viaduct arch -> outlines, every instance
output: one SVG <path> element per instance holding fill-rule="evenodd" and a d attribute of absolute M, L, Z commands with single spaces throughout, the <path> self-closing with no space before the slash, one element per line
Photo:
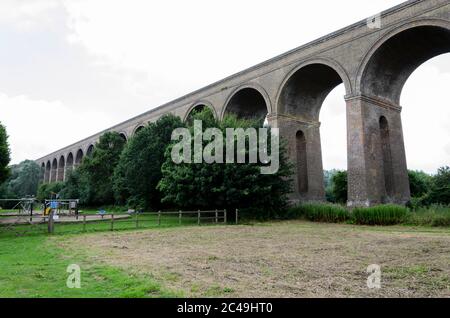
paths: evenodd
<path fill-rule="evenodd" d="M 343 83 L 347 94 L 342 98 L 346 102 L 349 191 L 349 206 L 368 206 L 383 203 L 396 203 L 403 204 L 410 200 L 409 186 L 402 128 L 400 99 L 403 85 L 418 66 L 437 55 L 450 52 L 450 2 L 446 0 L 410 0 L 383 12 L 379 15 L 380 27 L 363 20 L 191 93 L 43 157 L 36 161 L 44 168 L 44 183 L 53 181 L 54 160 L 65 157 L 64 168 L 66 172 L 79 164 L 90 145 L 95 145 L 102 133 L 112 131 L 122 133 L 125 139 L 132 138 L 144 123 L 153 122 L 165 114 L 172 113 L 186 121 L 193 111 L 202 107 L 209 107 L 218 120 L 229 112 L 245 118 L 266 118 L 271 126 L 280 129 L 280 135 L 287 140 L 290 159 L 295 165 L 292 201 L 320 201 L 325 200 L 320 133 L 320 110 L 325 99 L 336 86 Z"/>

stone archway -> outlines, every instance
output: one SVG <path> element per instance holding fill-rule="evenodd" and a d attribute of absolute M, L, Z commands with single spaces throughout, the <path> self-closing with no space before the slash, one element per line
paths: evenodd
<path fill-rule="evenodd" d="M 266 117 L 270 112 L 270 106 L 267 98 L 263 92 L 255 87 L 251 86 L 240 88 L 231 94 L 224 108 L 222 118 L 227 114 L 235 114 L 238 118 L 253 119 L 264 121 Z"/>
<path fill-rule="evenodd" d="M 410 75 L 423 63 L 436 56 L 450 52 L 450 24 L 439 20 L 424 20 L 404 25 L 384 36 L 370 49 L 360 67 L 356 85 L 360 93 L 347 99 L 347 107 L 349 122 L 349 134 L 348 138 L 349 148 L 349 206 L 373 205 L 385 203 L 406 204 L 410 199 L 410 192 L 402 125 L 400 99 L 403 88 Z"/>
<path fill-rule="evenodd" d="M 340 84 L 344 83 L 347 91 L 351 90 L 348 76 L 341 67 L 332 61 L 318 59 L 304 63 L 291 71 L 281 85 L 277 101 L 277 112 L 276 125 L 280 130 L 280 134 L 288 141 L 289 155 L 295 167 L 294 172 L 294 191 L 291 195 L 292 201 L 325 201 L 325 196 L 319 116 L 323 103 L 331 91 Z"/>

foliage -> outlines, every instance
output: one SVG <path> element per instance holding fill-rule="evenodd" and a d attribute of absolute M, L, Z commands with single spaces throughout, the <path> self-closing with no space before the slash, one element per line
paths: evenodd
<path fill-rule="evenodd" d="M 409 181 L 410 185 L 411 195 L 413 198 L 417 198 L 421 197 L 429 192 L 431 185 L 432 181 L 432 177 L 424 172 L 420 171 L 408 171 Z"/>
<path fill-rule="evenodd" d="M 17 165 L 10 166 L 11 174 L 7 181 L 3 184 L 2 189 L 0 193 L 3 193 L 3 197 L 12 198 L 23 198 L 27 196 L 36 196 L 39 183 L 41 175 L 41 171 L 39 165 L 34 162 L 30 160 L 26 160 Z"/>
<path fill-rule="evenodd" d="M 422 207 L 417 209 L 413 211 L 409 214 L 406 222 L 405 223 L 409 225 L 422 226 L 450 226 L 450 206 L 438 205 L 432 205 L 428 207 Z"/>
<path fill-rule="evenodd" d="M 287 217 L 291 219 L 302 218 L 312 221 L 316 222 L 320 222 L 337 223 L 344 222 L 350 219 L 350 214 L 347 209 L 339 205 L 335 204 L 308 203 L 309 204 L 302 204 L 288 209 Z"/>
<path fill-rule="evenodd" d="M 79 199 L 81 196 L 80 191 L 83 186 L 84 189 L 84 186 L 81 181 L 81 179 L 86 174 L 82 173 L 82 168 L 81 166 L 81 171 L 80 168 L 79 168 L 66 173 L 66 180 L 64 184 L 64 186 L 60 193 L 61 198 L 66 199 Z"/>
<path fill-rule="evenodd" d="M 91 205 L 98 205 L 111 204 L 114 202 L 113 179 L 114 171 L 119 162 L 121 154 L 126 143 L 118 132 L 107 132 L 100 137 L 99 141 L 95 146 L 91 157 L 85 157 L 79 169 L 78 183 L 79 187 L 80 202 Z"/>
<path fill-rule="evenodd" d="M 355 208 L 352 212 L 352 218 L 356 224 L 371 225 L 390 225 L 399 224 L 405 221 L 408 212 L 406 208 L 402 206 L 392 205 L 382 205 L 368 208 Z"/>
<path fill-rule="evenodd" d="M 433 178 L 432 184 L 429 196 L 429 203 L 438 203 L 448 205 L 450 204 L 450 167 L 446 166 L 439 169 L 437 174 Z"/>
<path fill-rule="evenodd" d="M 287 195 L 292 187 L 290 178 L 292 167 L 287 160 L 286 147 L 283 142 L 280 149 L 280 168 L 276 174 L 268 175 L 261 174 L 261 164 L 247 163 L 242 164 L 234 163 L 223 164 L 219 163 L 187 163 L 175 164 L 171 157 L 172 144 L 166 151 L 166 160 L 162 167 L 163 176 L 158 187 L 164 195 L 162 201 L 171 204 L 183 209 L 206 209 L 225 208 L 232 212 L 238 207 L 244 217 L 268 218 L 276 216 L 283 210 L 287 203 Z M 216 120 L 204 111 L 193 115 L 198 120 L 202 121 L 203 129 L 216 128 L 222 132 L 224 142 L 223 154 L 226 154 L 226 128 L 260 128 L 261 123 L 257 121 L 239 119 L 233 115 L 228 115 L 221 121 Z M 193 153 L 193 142 L 190 147 Z M 191 125 L 191 135 L 194 130 Z M 204 147 L 208 144 L 204 142 Z M 248 158 L 248 148 L 246 154 Z"/>
<path fill-rule="evenodd" d="M 10 153 L 8 141 L 8 136 L 6 130 L 6 128 L 0 123 L 0 185 L 4 182 L 6 181 L 9 176 L 10 171 L 9 170 L 8 165 L 10 161 Z"/>
<path fill-rule="evenodd" d="M 62 182 L 55 182 L 53 183 L 45 184 L 41 184 L 38 189 L 36 198 L 40 201 L 43 201 L 47 199 L 54 199 L 61 191 L 64 187 L 64 183 Z"/>
<path fill-rule="evenodd" d="M 339 203 L 345 204 L 347 201 L 348 197 L 347 176 L 347 172 L 345 171 L 338 171 L 331 177 L 332 183 L 332 197 L 334 198 L 334 202 Z"/>
<path fill-rule="evenodd" d="M 129 141 L 120 157 L 120 161 L 114 173 L 113 181 L 115 198 L 117 203 L 122 204 L 126 203 L 130 206 L 148 209 L 159 209 L 161 206 L 161 193 L 157 186 L 162 177 L 161 167 L 165 159 L 164 155 L 167 147 L 170 143 L 173 130 L 183 126 L 182 122 L 179 118 L 172 115 L 165 115 L 155 122 L 150 124 L 144 128 L 134 137 Z"/>

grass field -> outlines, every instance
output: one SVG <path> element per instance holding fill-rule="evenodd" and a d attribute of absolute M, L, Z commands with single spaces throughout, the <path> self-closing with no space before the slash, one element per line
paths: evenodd
<path fill-rule="evenodd" d="M 46 236 L 0 237 L 0 297 L 175 297 L 179 296 L 196 297 L 384 297 L 450 297 L 450 228 L 417 228 L 404 226 L 386 227 L 375 227 L 313 223 L 301 221 L 286 221 L 234 226 L 169 226 L 142 230 Z M 66 267 L 71 264 L 78 264 L 81 268 L 82 289 L 70 289 L 66 287 Z M 371 264 L 379 264 L 382 270 L 382 289 L 371 290 L 367 288 L 367 267 Z"/>

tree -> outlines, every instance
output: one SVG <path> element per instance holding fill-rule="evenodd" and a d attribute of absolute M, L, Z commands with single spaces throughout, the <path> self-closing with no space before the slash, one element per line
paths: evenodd
<path fill-rule="evenodd" d="M 78 184 L 78 189 L 80 197 L 80 201 L 86 204 L 99 205 L 114 204 L 113 177 L 115 169 L 119 162 L 120 157 L 126 143 L 118 132 L 107 132 L 100 137 L 99 141 L 95 146 L 93 153 L 91 157 L 86 157 L 78 169 L 78 175 L 73 176 L 71 182 L 76 181 Z"/>
<path fill-rule="evenodd" d="M 211 209 L 226 208 L 231 211 L 237 208 L 253 217 L 267 218 L 274 217 L 284 210 L 287 203 L 287 195 L 291 190 L 291 183 L 292 165 L 288 163 L 285 143 L 280 148 L 280 167 L 277 173 L 269 175 L 261 174 L 262 163 L 227 163 L 185 163 L 177 164 L 173 162 L 171 155 L 173 144 L 166 150 L 166 160 L 162 167 L 163 177 L 158 186 L 164 195 L 163 202 L 185 209 Z M 239 119 L 234 116 L 227 116 L 219 122 L 204 112 L 193 115 L 196 119 L 202 121 L 203 129 L 212 128 L 217 128 L 222 132 L 224 143 L 222 153 L 226 154 L 226 140 L 225 136 L 226 128 L 260 128 L 260 122 Z M 193 142 L 190 148 L 193 152 Z M 248 159 L 248 150 L 245 155 Z M 191 135 L 194 128 L 191 127 Z"/>
<path fill-rule="evenodd" d="M 450 204 L 450 167 L 447 166 L 439 168 L 438 173 L 433 178 L 431 189 L 429 196 L 429 200 L 431 203 Z"/>
<path fill-rule="evenodd" d="M 332 193 L 336 203 L 346 203 L 348 199 L 348 189 L 347 172 L 345 171 L 337 171 L 332 177 Z"/>
<path fill-rule="evenodd" d="M 170 114 L 162 117 L 155 122 L 149 124 L 144 128 L 134 137 L 129 141 L 120 157 L 119 163 L 114 173 L 114 189 L 116 202 L 123 204 L 126 203 L 131 206 L 148 209 L 157 209 L 161 207 L 161 192 L 156 188 L 162 177 L 161 167 L 165 159 L 164 155 L 167 147 L 170 143 L 173 130 L 184 126 L 180 118 Z"/>
<path fill-rule="evenodd" d="M 424 172 L 420 171 L 408 171 L 410 185 L 411 197 L 416 198 L 422 197 L 430 191 L 432 180 L 431 176 L 430 176 Z"/>
<path fill-rule="evenodd" d="M 8 136 L 6 130 L 6 128 L 0 123 L 0 185 L 4 182 L 6 181 L 9 176 L 10 172 L 8 166 L 10 162 L 10 151 L 8 141 Z"/>
<path fill-rule="evenodd" d="M 33 161 L 29 160 L 25 160 L 19 164 L 11 166 L 11 174 L 9 178 L 5 184 L 7 192 L 11 198 L 22 198 L 28 196 L 35 196 L 37 192 L 39 183 L 41 176 L 41 170 L 38 164 Z"/>

